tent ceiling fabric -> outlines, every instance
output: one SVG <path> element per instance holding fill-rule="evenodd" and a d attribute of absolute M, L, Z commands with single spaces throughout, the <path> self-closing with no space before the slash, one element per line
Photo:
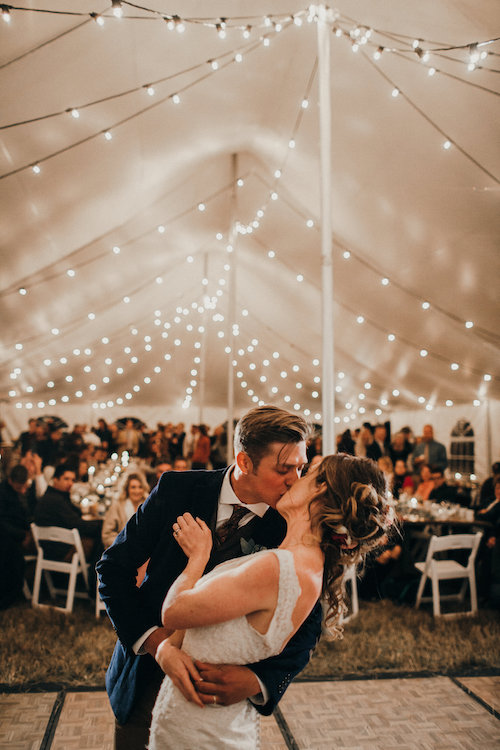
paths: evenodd
<path fill-rule="evenodd" d="M 260 400 L 321 413 L 321 364 L 321 289 L 318 92 L 316 28 L 295 0 L 169 3 L 149 0 L 147 8 L 188 18 L 228 19 L 225 40 L 211 24 L 187 23 L 184 33 L 169 30 L 164 19 L 123 3 L 124 18 L 107 17 L 102 28 L 89 17 L 38 13 L 35 0 L 0 23 L 0 79 L 2 88 L 0 174 L 1 346 L 0 397 L 6 405 L 54 411 L 58 404 L 124 404 L 129 412 L 136 405 L 198 404 L 204 371 L 206 406 L 225 406 L 227 389 L 229 264 L 236 263 L 236 408 L 243 409 Z M 336 412 L 340 417 L 413 408 L 500 398 L 500 372 L 498 315 L 500 158 L 499 129 L 500 41 L 478 48 L 489 55 L 468 72 L 469 48 L 431 54 L 427 62 L 411 51 L 413 38 L 421 40 L 422 49 L 470 44 L 500 37 L 499 0 L 391 0 L 384 2 L 338 0 L 336 26 L 344 32 L 331 37 L 332 154 L 335 362 L 337 377 Z M 39 6 L 61 11 L 103 12 L 107 4 L 94 0 L 51 0 Z M 349 35 L 358 25 L 376 30 L 355 54 Z M 250 38 L 230 27 L 236 17 L 249 18 Z M 244 228 L 228 253 L 233 218 Z M 263 22 L 267 12 L 284 26 L 279 33 Z M 404 51 L 372 58 L 379 45 Z M 232 154 L 243 185 L 233 188 Z M 294 12 L 304 21 L 299 27 L 288 19 Z"/>

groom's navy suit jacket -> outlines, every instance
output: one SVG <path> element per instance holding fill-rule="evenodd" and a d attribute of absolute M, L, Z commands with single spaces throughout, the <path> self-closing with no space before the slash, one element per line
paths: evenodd
<path fill-rule="evenodd" d="M 132 649 L 133 644 L 150 628 L 161 626 L 161 608 L 168 589 L 186 565 L 186 557 L 173 538 L 172 526 L 178 516 L 186 511 L 203 519 L 211 528 L 215 529 L 218 501 L 225 470 L 210 471 L 170 472 L 163 474 L 157 486 L 118 536 L 113 545 L 105 551 L 97 566 L 100 581 L 99 590 L 118 638 L 106 676 L 106 686 L 114 713 L 120 725 L 126 723 L 136 699 L 153 673 L 160 668 L 150 654 L 136 655 Z M 267 688 L 270 700 L 264 707 L 257 707 L 263 714 L 270 714 L 295 675 L 305 667 L 321 633 L 321 607 L 318 603 L 309 617 L 279 655 L 250 666 Z M 278 546 L 285 534 L 285 522 L 274 509 L 269 509 L 263 518 L 252 521 L 252 539 L 255 544 L 269 548 Z M 147 574 L 140 588 L 135 585 L 137 569 L 149 559 Z M 217 557 L 209 562 L 208 570 L 221 560 Z M 243 554 L 239 549 L 232 557 Z"/>

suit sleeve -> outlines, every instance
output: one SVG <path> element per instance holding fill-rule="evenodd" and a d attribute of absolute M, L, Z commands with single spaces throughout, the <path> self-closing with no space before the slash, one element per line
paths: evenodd
<path fill-rule="evenodd" d="M 167 503 L 158 497 L 158 484 L 143 504 L 118 535 L 113 545 L 106 550 L 96 567 L 99 578 L 99 593 L 106 606 L 110 619 L 119 638 L 128 649 L 150 628 L 161 626 L 158 602 L 145 585 L 140 588 L 136 587 L 136 576 L 138 568 L 150 558 L 160 539 L 166 523 L 165 510 Z"/>
<path fill-rule="evenodd" d="M 266 686 L 269 696 L 268 702 L 263 706 L 255 705 L 256 709 L 264 715 L 270 715 L 273 711 L 290 683 L 306 666 L 321 634 L 322 612 L 321 606 L 318 601 L 312 612 L 286 646 L 284 650 L 278 655 L 248 666 Z"/>

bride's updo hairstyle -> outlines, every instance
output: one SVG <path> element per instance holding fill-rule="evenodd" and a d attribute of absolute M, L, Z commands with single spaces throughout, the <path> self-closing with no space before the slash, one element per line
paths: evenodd
<path fill-rule="evenodd" d="M 325 556 L 322 595 L 327 608 L 326 622 L 332 635 L 340 635 L 341 631 L 339 625 L 341 616 L 345 611 L 342 586 L 344 566 L 361 563 L 368 552 L 381 544 L 381 539 L 392 524 L 392 508 L 389 503 L 389 495 L 384 474 L 372 460 L 341 453 L 325 457 L 319 465 L 316 480 L 318 484 L 326 483 L 326 490 L 318 502 L 310 506 L 314 529 L 320 536 L 320 546 Z"/>

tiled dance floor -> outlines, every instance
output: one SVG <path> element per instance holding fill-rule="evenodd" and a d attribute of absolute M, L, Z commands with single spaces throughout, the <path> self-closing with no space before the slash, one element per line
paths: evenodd
<path fill-rule="evenodd" d="M 276 716 L 265 718 L 262 723 L 262 750 L 333 750 L 339 748 L 347 750 L 478 750 L 498 750 L 500 746 L 500 676 L 459 678 L 437 677 L 424 678 L 313 682 L 297 682 L 291 685 L 280 704 L 280 709 Z M 0 693 L 0 750 L 112 750 L 113 718 L 105 693 L 100 691 L 77 691 L 73 692 Z"/>

